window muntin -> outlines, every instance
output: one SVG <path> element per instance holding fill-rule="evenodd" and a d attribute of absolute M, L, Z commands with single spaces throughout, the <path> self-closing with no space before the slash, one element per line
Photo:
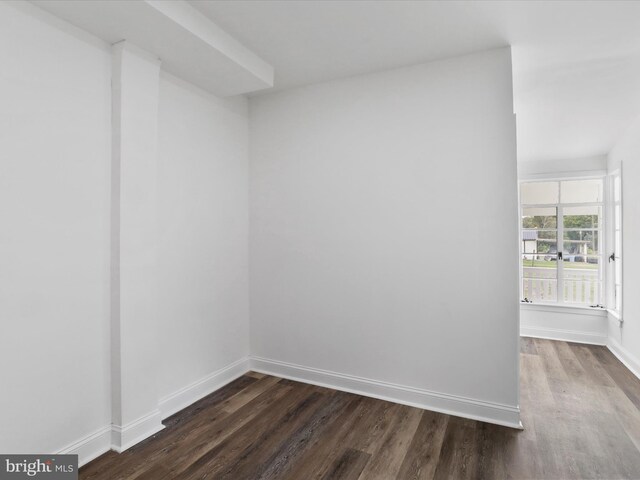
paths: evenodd
<path fill-rule="evenodd" d="M 534 182 L 524 182 L 520 184 L 521 202 L 521 259 L 522 271 L 521 288 L 522 300 L 526 302 L 567 304 L 585 306 L 600 305 L 603 301 L 603 251 L 602 244 L 604 183 L 602 179 L 570 180 Z"/>

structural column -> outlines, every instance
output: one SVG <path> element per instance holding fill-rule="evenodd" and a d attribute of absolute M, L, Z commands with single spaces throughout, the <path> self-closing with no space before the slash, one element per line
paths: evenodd
<path fill-rule="evenodd" d="M 160 61 L 152 55 L 126 42 L 119 42 L 112 47 L 112 136 L 111 247 L 111 318 L 112 340 L 111 344 L 112 392 L 112 445 L 115 450 L 121 451 L 163 428 L 158 407 L 157 366 L 158 357 L 155 322 L 156 318 L 157 239 L 156 218 L 157 126 L 159 87 Z"/>

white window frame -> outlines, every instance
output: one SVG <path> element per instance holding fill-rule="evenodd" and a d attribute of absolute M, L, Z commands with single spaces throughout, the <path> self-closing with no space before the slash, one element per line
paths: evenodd
<path fill-rule="evenodd" d="M 608 178 L 606 172 L 588 173 L 563 176 L 554 176 L 540 175 L 519 179 L 518 191 L 519 207 L 519 291 L 520 301 L 525 305 L 536 305 L 554 307 L 595 310 L 604 311 L 607 307 L 609 299 L 608 294 L 609 289 L 608 281 L 607 250 L 607 218 L 609 214 L 608 208 L 610 191 Z M 595 256 L 599 257 L 599 271 L 601 292 L 599 296 L 600 306 L 573 303 L 564 301 L 564 260 L 557 259 L 557 284 L 556 301 L 538 301 L 524 304 L 522 252 L 522 243 L 523 234 L 522 217 L 524 208 L 556 208 L 557 219 L 556 223 L 557 237 L 557 249 L 560 253 L 564 248 L 564 228 L 563 209 L 569 207 L 579 207 L 581 206 L 596 206 L 601 207 L 602 216 L 598 231 L 599 253 Z M 560 183 L 575 180 L 595 180 L 601 180 L 603 185 L 603 202 L 578 203 L 561 203 Z M 559 203 L 553 204 L 525 204 L 521 203 L 520 191 L 521 185 L 525 183 L 536 183 L 539 182 L 558 182 L 558 197 Z"/>
<path fill-rule="evenodd" d="M 608 213 L 610 220 L 607 232 L 607 241 L 609 246 L 606 252 L 607 262 L 608 284 L 607 309 L 608 313 L 621 322 L 623 321 L 623 303 L 624 299 L 623 286 L 623 238 L 623 206 L 622 197 L 623 193 L 622 178 L 622 166 L 609 173 L 607 180 L 607 189 Z M 615 183 L 617 179 L 620 183 L 619 199 L 615 200 Z M 620 248 L 616 248 L 615 237 L 617 231 L 620 237 Z M 620 291 L 620 303 L 617 302 L 616 291 Z M 609 261 L 611 255 L 615 255 L 615 261 Z M 619 217 L 616 214 L 616 206 L 620 211 Z M 616 282 L 620 271 L 620 283 Z"/>

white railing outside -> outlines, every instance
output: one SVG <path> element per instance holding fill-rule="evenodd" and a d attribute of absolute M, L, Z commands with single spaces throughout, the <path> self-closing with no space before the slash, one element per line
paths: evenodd
<path fill-rule="evenodd" d="M 598 270 L 594 268 L 565 268 L 564 279 L 562 290 L 564 303 L 592 305 L 600 303 L 600 282 L 598 276 Z M 524 267 L 523 268 L 523 297 L 534 302 L 557 302 L 557 290 L 556 268 L 534 267 Z"/>

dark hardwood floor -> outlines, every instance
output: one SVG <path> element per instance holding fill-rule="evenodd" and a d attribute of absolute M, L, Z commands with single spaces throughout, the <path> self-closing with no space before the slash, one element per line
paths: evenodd
<path fill-rule="evenodd" d="M 121 454 L 109 452 L 80 469 L 80 479 L 205 479 L 341 479 L 520 478 L 524 479 L 619 478 L 640 479 L 640 382 L 606 348 L 527 338 L 523 338 L 521 352 L 521 409 L 525 430 L 521 431 L 432 412 L 254 373 L 250 373 L 166 420 L 167 429 Z"/>

